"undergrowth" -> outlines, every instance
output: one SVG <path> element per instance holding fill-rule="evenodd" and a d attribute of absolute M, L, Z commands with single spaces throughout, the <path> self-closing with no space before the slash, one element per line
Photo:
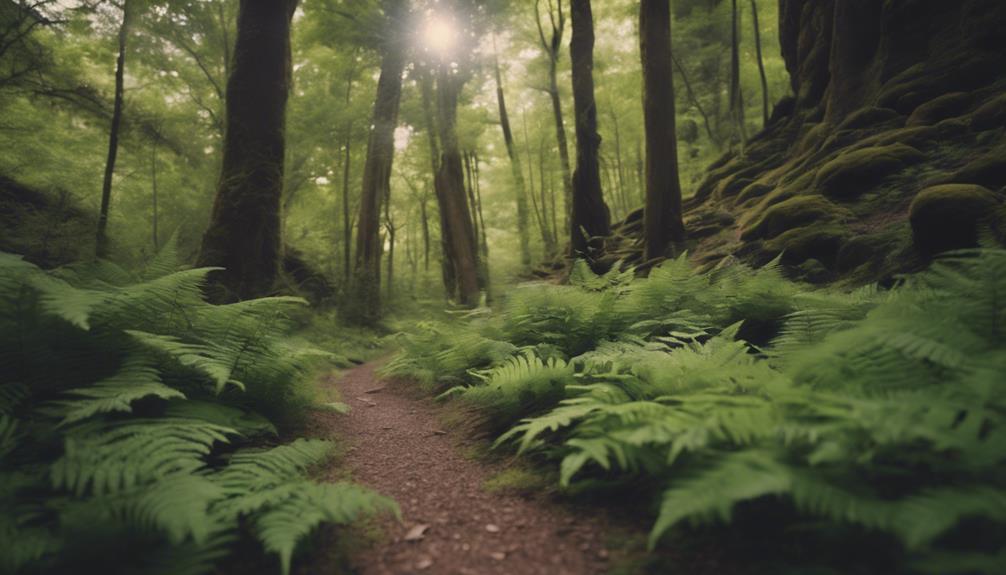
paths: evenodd
<path fill-rule="evenodd" d="M 1006 573 L 1006 250 L 957 252 L 887 292 L 870 287 L 851 292 L 817 290 L 786 280 L 775 262 L 757 271 L 738 264 L 701 275 L 692 271 L 685 257 L 663 264 L 642 280 L 625 271 L 597 276 L 578 263 L 568 286 L 530 285 L 515 290 L 500 313 L 459 325 L 424 325 L 419 332 L 402 336 L 404 352 L 385 368 L 389 374 L 417 377 L 431 388 L 483 414 L 498 445 L 557 462 L 561 487 L 648 488 L 655 501 L 649 547 L 657 548 L 668 533 L 686 525 L 738 523 L 746 513 L 801 525 L 795 532 L 850 542 L 871 538 L 887 557 L 880 558 L 899 572 Z M 850 561 L 874 561 L 851 553 Z"/>
<path fill-rule="evenodd" d="M 321 523 L 347 524 L 360 515 L 395 509 L 392 502 L 351 483 L 322 484 L 307 480 L 307 471 L 330 456 L 331 443 L 302 439 L 283 445 L 277 442 L 277 424 L 288 424 L 313 402 L 306 380 L 313 363 L 324 354 L 289 336 L 304 308 L 301 299 L 269 298 L 221 306 L 207 304 L 201 296 L 209 269 L 178 270 L 172 244 L 138 278 L 104 261 L 46 272 L 10 254 L 0 255 L 0 573 L 209 573 L 230 555 L 242 533 L 251 533 L 288 574 L 296 546 Z"/>

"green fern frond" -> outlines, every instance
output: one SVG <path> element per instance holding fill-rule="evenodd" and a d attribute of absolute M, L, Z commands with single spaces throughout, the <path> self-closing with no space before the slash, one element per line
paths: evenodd
<path fill-rule="evenodd" d="M 388 511 L 398 513 L 397 507 L 389 500 L 359 486 L 347 483 L 327 484 L 316 484 L 304 482 L 290 491 L 290 497 L 276 504 L 259 515 L 255 522 L 256 531 L 266 550 L 279 554 L 283 575 L 289 574 L 295 545 L 323 522 L 344 525 L 351 523 L 362 516 Z"/>
<path fill-rule="evenodd" d="M 134 356 L 125 360 L 117 373 L 88 387 L 72 389 L 65 393 L 74 398 L 57 402 L 64 414 L 61 425 L 77 422 L 101 414 L 115 412 L 131 412 L 133 402 L 146 398 L 155 397 L 164 400 L 179 398 L 184 399 L 184 394 L 161 383 L 158 371 L 146 357 Z"/>

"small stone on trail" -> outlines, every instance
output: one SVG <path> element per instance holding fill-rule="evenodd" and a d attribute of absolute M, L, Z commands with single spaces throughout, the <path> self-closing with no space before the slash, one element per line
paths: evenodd
<path fill-rule="evenodd" d="M 492 533 L 499 533 L 500 531 L 500 527 L 494 524 L 487 524 L 485 527 L 486 531 Z"/>
<path fill-rule="evenodd" d="M 427 557 L 423 557 L 415 564 L 415 568 L 419 570 L 423 570 L 427 569 L 432 566 L 433 560 Z"/>
<path fill-rule="evenodd" d="M 382 426 L 382 430 L 392 430 L 395 429 L 391 426 Z"/>
<path fill-rule="evenodd" d="M 386 386 L 382 386 L 380 387 L 374 388 L 366 390 L 364 393 L 369 394 L 373 394 L 378 393 L 384 390 Z"/>
<path fill-rule="evenodd" d="M 490 554 L 490 555 L 494 560 L 501 561 L 505 559 L 506 558 L 506 554 L 502 552 L 495 552 Z"/>
<path fill-rule="evenodd" d="M 442 430 L 435 430 L 431 433 L 433 433 L 433 435 L 446 435 L 447 433 L 446 431 Z"/>
<path fill-rule="evenodd" d="M 597 554 L 598 558 L 604 560 L 608 559 L 609 555 L 609 552 L 605 549 L 600 549 Z"/>
<path fill-rule="evenodd" d="M 422 539 L 429 528 L 429 525 L 423 524 L 419 524 L 410 529 L 403 539 L 406 541 L 418 541 Z"/>

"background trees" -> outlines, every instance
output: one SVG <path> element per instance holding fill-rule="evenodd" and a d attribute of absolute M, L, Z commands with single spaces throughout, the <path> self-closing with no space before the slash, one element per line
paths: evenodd
<path fill-rule="evenodd" d="M 574 137 L 569 2 L 541 0 L 535 3 L 481 2 L 467 16 L 462 82 L 457 89 L 457 136 L 462 190 L 476 261 L 476 283 L 485 286 L 488 268 L 499 286 L 526 270 L 521 241 L 517 180 L 499 121 L 494 58 L 498 57 L 511 134 L 524 190 L 531 268 L 565 249 L 569 240 L 567 189 L 572 167 L 565 149 Z M 108 220 L 108 256 L 125 263 L 142 263 L 153 254 L 155 218 L 161 243 L 176 231 L 183 256 L 194 261 L 210 216 L 224 155 L 225 93 L 236 36 L 238 0 L 148 0 L 134 16 L 123 82 L 123 112 Z M 19 71 L 0 82 L 0 175 L 52 197 L 51 211 L 20 211 L 18 231 L 5 232 L 11 242 L 60 261 L 93 254 L 115 94 L 114 69 L 122 13 L 105 3 L 95 10 L 68 2 L 34 2 L 38 10 L 6 12 L 2 21 L 9 31 L 31 25 L 31 31 L 15 42 L 6 34 L 0 57 L 3 71 Z M 300 290 L 306 273 L 313 278 L 304 294 L 318 300 L 349 301 L 373 103 L 380 74 L 379 37 L 382 19 L 378 0 L 301 0 L 291 31 L 292 88 L 289 92 L 279 233 L 285 246 L 277 273 L 280 288 Z M 416 289 L 391 289 L 390 310 L 402 296 L 442 299 L 446 268 L 455 273 L 433 183 L 443 155 L 438 115 L 436 78 L 418 22 L 403 31 L 410 51 L 403 72 L 401 111 L 395 129 L 390 203 L 382 202 L 376 236 L 385 299 L 393 221 L 395 253 L 391 282 Z M 596 100 L 599 182 L 614 221 L 644 205 L 645 160 L 642 69 L 637 40 L 638 1 L 594 0 Z M 730 143 L 729 93 L 732 5 L 726 0 L 676 0 L 673 5 L 678 148 L 683 196 L 689 197 L 703 168 Z M 763 111 L 750 2 L 739 2 L 740 74 L 750 133 L 757 131 Z M 758 3 L 768 93 L 782 95 L 789 89 L 778 50 L 776 3 Z M 433 131 L 427 129 L 422 104 L 424 71 L 430 71 Z M 78 213 L 72 224 L 49 226 L 52 215 Z M 495 48 L 485 30 L 497 30 Z M 415 19 L 426 9 L 417 3 Z"/>

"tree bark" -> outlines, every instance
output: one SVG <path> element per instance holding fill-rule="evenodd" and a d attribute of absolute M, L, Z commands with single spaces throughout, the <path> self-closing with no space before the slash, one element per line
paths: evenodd
<path fill-rule="evenodd" d="M 451 236 L 451 227 L 447 221 L 446 212 L 444 208 L 446 201 L 443 196 L 443 190 L 438 179 L 440 151 L 437 134 L 439 130 L 434 114 L 433 103 L 434 94 L 433 81 L 428 69 L 423 68 L 420 73 L 420 81 L 424 118 L 427 128 L 431 166 L 434 177 L 434 190 L 437 201 L 440 222 L 442 254 L 441 258 L 442 278 L 447 299 L 452 300 L 457 297 L 457 281 L 454 268 L 453 242 Z"/>
<path fill-rule="evenodd" d="M 548 92 L 550 99 L 556 131 L 557 146 L 559 151 L 564 196 L 564 225 L 566 229 L 570 229 L 573 200 L 573 193 L 570 157 L 557 76 L 559 59 L 561 55 L 562 40 L 565 29 L 565 14 L 563 10 L 562 0 L 557 0 L 557 11 L 553 9 L 552 0 L 548 0 L 547 8 L 551 33 L 547 39 L 541 19 L 540 0 L 536 0 L 535 7 L 536 21 L 540 42 L 549 59 L 549 85 Z"/>
<path fill-rule="evenodd" d="M 460 81 L 451 71 L 446 63 L 438 66 L 437 87 L 437 107 L 439 122 L 438 128 L 441 146 L 441 157 L 435 180 L 441 207 L 442 220 L 450 246 L 451 263 L 457 283 L 457 302 L 463 306 L 473 307 L 478 305 L 480 297 L 480 284 L 478 276 L 478 257 L 475 237 L 464 188 L 462 161 L 456 130 L 456 120 Z"/>
<path fill-rule="evenodd" d="M 347 120 L 345 128 L 346 132 L 344 147 L 342 185 L 343 246 L 343 277 L 346 282 L 351 281 L 352 251 L 352 232 L 350 198 L 350 191 L 352 152 L 353 131 L 354 123 L 351 117 Z M 345 104 L 348 110 L 351 103 L 352 90 L 355 71 L 355 63 L 347 76 L 347 83 L 345 95 Z"/>
<path fill-rule="evenodd" d="M 220 181 L 209 227 L 203 238 L 198 265 L 225 267 L 214 279 L 216 289 L 210 295 L 214 301 L 232 301 L 264 296 L 273 291 L 282 256 L 280 205 L 283 185 L 285 138 L 285 113 L 291 77 L 290 26 L 297 0 L 262 2 L 258 0 L 241 0 L 238 15 L 238 32 L 227 89 L 226 106 L 226 131 Z"/>
<path fill-rule="evenodd" d="M 115 86 L 113 111 L 109 135 L 108 150 L 104 174 L 101 200 L 96 235 L 96 256 L 101 259 L 108 256 L 108 247 L 107 226 L 109 215 L 114 173 L 118 152 L 119 137 L 124 105 L 124 75 L 128 37 L 132 18 L 132 0 L 123 0 L 122 19 L 118 33 L 118 53 L 115 74 Z"/>
<path fill-rule="evenodd" d="M 597 109 L 594 95 L 593 62 L 594 35 L 592 10 L 590 0 L 571 0 L 571 17 L 572 37 L 570 45 L 577 146 L 577 166 L 573 176 L 573 203 L 570 231 L 571 251 L 573 256 L 595 258 L 603 251 L 605 237 L 610 234 L 610 213 L 604 201 L 601 186 L 599 161 L 598 156 L 601 138 L 597 131 Z"/>
<path fill-rule="evenodd" d="M 389 38 L 384 47 L 381 69 L 372 115 L 371 128 L 363 176 L 358 223 L 354 269 L 347 317 L 352 321 L 371 325 L 381 317 L 380 288 L 380 263 L 383 247 L 380 237 L 381 203 L 390 197 L 390 181 L 395 151 L 394 144 L 394 133 L 397 126 L 402 89 L 402 75 L 405 64 L 404 45 L 395 38 Z M 395 23 L 406 8 L 405 0 L 386 0 L 385 7 L 387 18 Z"/>
<path fill-rule="evenodd" d="M 675 105 L 673 79 L 670 6 L 666 0 L 640 0 L 640 48 L 644 85 L 644 120 L 646 139 L 645 173 L 646 177 L 646 200 L 644 216 L 645 260 L 667 256 L 673 244 L 683 243 L 685 234 L 682 219 L 682 204 L 677 155 Z"/>
<path fill-rule="evenodd" d="M 762 89 L 763 127 L 768 124 L 770 116 L 769 97 L 767 78 L 763 59 L 760 29 L 758 15 L 758 9 L 756 0 L 751 0 L 752 16 L 757 59 Z"/>
<path fill-rule="evenodd" d="M 519 156 L 516 151 L 503 88 L 502 79 L 498 58 L 494 54 L 494 67 L 497 99 L 500 121 L 506 148 L 510 162 L 515 191 L 517 214 L 517 222 L 520 245 L 521 264 L 526 270 L 531 264 L 530 237 L 526 191 Z"/>

